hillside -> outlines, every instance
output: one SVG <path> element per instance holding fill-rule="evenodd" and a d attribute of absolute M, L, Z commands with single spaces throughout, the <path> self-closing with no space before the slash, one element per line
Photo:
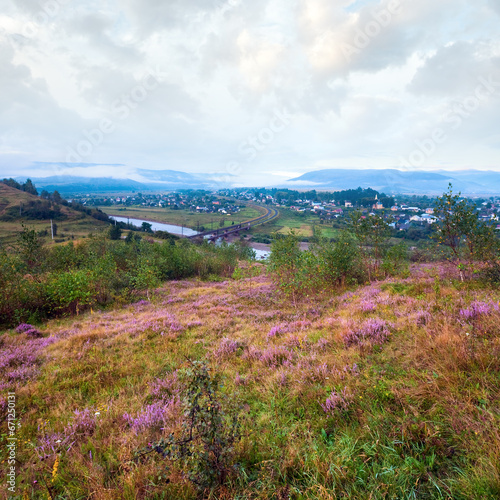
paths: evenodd
<path fill-rule="evenodd" d="M 59 227 L 60 237 L 80 237 L 100 228 L 107 227 L 107 224 L 72 208 L 42 199 L 36 196 L 6 185 L 0 182 L 0 240 L 9 242 L 14 240 L 21 228 L 21 222 L 39 231 L 50 230 L 50 220 L 53 219 Z M 29 212 L 30 207 L 39 214 L 35 217 Z"/>
<path fill-rule="evenodd" d="M 443 265 L 414 265 L 408 279 L 392 278 L 353 290 L 306 299 L 295 308 L 279 299 L 261 264 L 241 269 L 240 278 L 219 282 L 175 281 L 155 291 L 153 299 L 109 311 L 92 311 L 80 317 L 52 321 L 38 331 L 26 325 L 3 333 L 0 365 L 10 367 L 0 381 L 5 390 L 15 391 L 15 405 L 22 424 L 16 431 L 19 491 L 28 498 L 179 499 L 210 498 L 195 486 L 214 479 L 213 499 L 336 499 L 429 498 L 488 499 L 500 497 L 500 369 L 499 291 L 457 282 L 456 275 Z M 206 456 L 203 447 L 203 426 L 195 428 L 194 439 L 173 453 L 168 444 L 172 438 L 177 443 L 190 427 L 183 412 L 188 409 L 194 420 L 200 415 L 216 429 Z M 213 383 L 190 360 L 204 360 L 217 381 Z M 238 416 L 240 439 L 233 440 L 227 418 Z M 210 386 L 210 397 L 201 390 Z M 7 407 L 5 395 L 0 406 Z"/>
<path fill-rule="evenodd" d="M 474 195 L 498 194 L 500 190 L 500 172 L 487 172 L 470 170 L 466 171 L 421 171 L 416 169 L 408 170 L 386 169 L 325 169 L 310 172 L 289 180 L 285 187 L 293 188 L 324 189 L 340 190 L 360 187 L 365 188 L 371 188 L 387 194 L 423 194 L 428 195 L 439 194 L 446 190 L 450 182 L 456 191 L 460 191 L 464 194 Z"/>
<path fill-rule="evenodd" d="M 184 172 L 171 170 L 157 170 L 135 169 L 135 174 L 139 181 L 126 178 L 96 177 L 83 177 L 64 175 L 36 178 L 32 178 L 33 182 L 42 189 L 50 191 L 56 190 L 65 195 L 93 193 L 91 194 L 116 194 L 186 189 L 201 189 L 214 186 L 209 175 L 196 175 Z M 25 177 L 16 179 L 23 182 Z"/>

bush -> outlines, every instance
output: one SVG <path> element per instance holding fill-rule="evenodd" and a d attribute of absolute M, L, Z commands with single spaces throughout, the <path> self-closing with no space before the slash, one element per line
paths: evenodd
<path fill-rule="evenodd" d="M 394 276 L 408 273 L 409 266 L 408 251 L 407 247 L 404 243 L 400 243 L 396 245 L 389 248 L 384 258 L 382 265 L 382 269 L 389 275 Z"/>
<path fill-rule="evenodd" d="M 168 437 L 146 447 L 136 453 L 136 457 L 140 458 L 151 453 L 155 452 L 168 459 L 183 461 L 185 474 L 190 481 L 195 484 L 201 493 L 218 485 L 224 484 L 230 475 L 236 473 L 236 469 L 233 464 L 234 458 L 234 447 L 240 438 L 240 430 L 239 419 L 236 411 L 230 411 L 222 406 L 223 401 L 218 392 L 219 382 L 216 377 L 212 377 L 206 364 L 199 361 L 190 361 L 190 367 L 183 372 L 186 383 L 186 394 L 183 401 L 184 409 L 183 434 L 180 439 L 175 439 L 173 434 Z"/>
<path fill-rule="evenodd" d="M 366 279 L 365 269 L 359 248 L 355 239 L 348 232 L 342 232 L 337 241 L 333 244 L 324 239 L 315 244 L 315 250 L 317 254 L 320 273 L 325 282 L 331 285 L 335 286 L 339 285 L 343 287 L 348 284 L 363 283 Z"/>
<path fill-rule="evenodd" d="M 276 234 L 271 245 L 271 253 L 269 261 L 269 269 L 276 285 L 285 296 L 292 299 L 294 303 L 312 287 L 311 280 L 314 275 L 309 272 L 313 266 L 313 255 L 308 252 L 301 252 L 298 243 L 298 239 L 292 229 L 287 236 Z"/>
<path fill-rule="evenodd" d="M 253 251 L 243 245 L 223 245 L 219 247 L 205 243 L 198 247 L 187 239 L 177 240 L 170 239 L 160 243 L 152 243 L 133 236 L 126 241 L 111 241 L 103 235 L 89 238 L 77 246 L 72 243 L 45 250 L 35 231 L 24 227 L 13 253 L 0 252 L 0 323 L 8 325 L 68 313 L 77 313 L 94 303 L 105 304 L 111 302 L 119 294 L 129 299 L 132 292 L 152 289 L 160 285 L 162 281 L 198 276 L 204 278 L 230 277 L 237 265 L 239 259 L 251 259 Z"/>
<path fill-rule="evenodd" d="M 47 284 L 46 289 L 48 299 L 52 307 L 55 311 L 77 313 L 85 307 L 93 302 L 95 293 L 94 281 L 95 281 L 93 274 L 87 270 L 75 270 L 53 275 Z"/>

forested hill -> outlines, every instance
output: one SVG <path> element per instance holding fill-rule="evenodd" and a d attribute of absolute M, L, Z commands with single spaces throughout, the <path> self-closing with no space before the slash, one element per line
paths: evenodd
<path fill-rule="evenodd" d="M 21 222 L 33 227 L 38 231 L 50 232 L 50 219 L 55 223 L 63 223 L 68 233 L 78 237 L 95 230 L 102 225 L 107 225 L 108 219 L 107 215 L 94 208 L 89 208 L 79 204 L 72 204 L 61 198 L 57 192 L 51 193 L 41 191 L 43 196 L 38 196 L 0 181 L 0 220 L 1 224 L 0 237 L 2 241 L 15 238 L 19 231 Z"/>

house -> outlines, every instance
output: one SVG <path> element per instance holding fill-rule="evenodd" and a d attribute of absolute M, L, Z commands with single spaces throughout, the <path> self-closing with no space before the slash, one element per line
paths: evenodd
<path fill-rule="evenodd" d="M 353 206 L 352 202 L 346 201 L 345 204 L 345 208 L 353 208 Z"/>
<path fill-rule="evenodd" d="M 423 214 L 421 217 L 422 221 L 424 221 L 428 223 L 428 224 L 432 224 L 438 221 L 438 218 L 432 215 L 428 214 Z"/>
<path fill-rule="evenodd" d="M 423 222 L 424 220 L 423 218 L 417 215 L 415 215 L 410 218 L 410 221 L 417 222 Z"/>
<path fill-rule="evenodd" d="M 432 208 L 426 208 L 425 211 L 426 214 L 433 215 L 434 213 L 434 209 Z"/>

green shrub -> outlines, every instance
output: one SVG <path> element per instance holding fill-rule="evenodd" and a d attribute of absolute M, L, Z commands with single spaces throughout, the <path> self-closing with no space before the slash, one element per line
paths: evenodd
<path fill-rule="evenodd" d="M 314 246 L 318 261 L 319 271 L 324 281 L 328 284 L 335 286 L 343 286 L 356 283 L 363 283 L 366 279 L 365 268 L 359 247 L 354 237 L 348 233 L 344 231 L 340 235 L 336 242 L 332 243 L 324 239 L 320 239 Z"/>
<path fill-rule="evenodd" d="M 388 249 L 382 263 L 382 269 L 389 275 L 393 276 L 400 275 L 404 275 L 408 273 L 409 267 L 408 249 L 404 243 L 400 243 L 393 246 Z"/>
<path fill-rule="evenodd" d="M 294 303 L 311 288 L 310 274 L 306 270 L 311 267 L 311 257 L 302 252 L 299 247 L 299 240 L 292 229 L 288 235 L 284 235 L 276 234 L 271 245 L 271 254 L 269 260 L 269 270 L 274 282 L 278 288 L 286 297 L 291 298 Z"/>
<path fill-rule="evenodd" d="M 51 276 L 46 286 L 47 296 L 53 310 L 57 312 L 64 312 L 79 313 L 85 306 L 89 305 L 94 301 L 95 291 L 95 279 L 93 273 L 87 270 L 73 270 Z"/>
<path fill-rule="evenodd" d="M 186 392 L 183 402 L 184 407 L 183 432 L 180 439 L 175 439 L 173 434 L 140 450 L 136 455 L 138 459 L 155 452 L 168 459 L 182 461 L 185 474 L 190 481 L 198 488 L 201 493 L 216 486 L 224 484 L 230 476 L 235 474 L 237 470 L 233 463 L 235 454 L 234 449 L 235 445 L 240 439 L 240 426 L 237 412 L 228 408 L 229 405 L 223 405 L 224 400 L 219 394 L 219 386 L 220 382 L 217 377 L 212 376 L 206 364 L 200 361 L 190 361 L 190 366 L 184 371 L 183 375 L 186 382 Z"/>

